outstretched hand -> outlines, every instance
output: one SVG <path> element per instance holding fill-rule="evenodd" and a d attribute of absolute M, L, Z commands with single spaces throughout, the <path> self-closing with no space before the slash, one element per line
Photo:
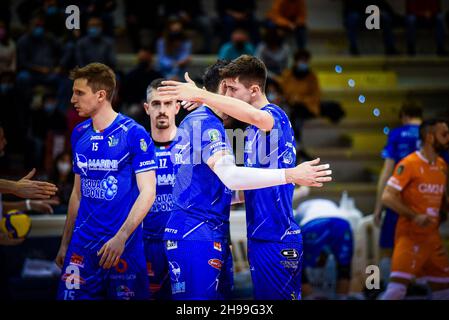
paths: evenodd
<path fill-rule="evenodd" d="M 15 183 L 14 194 L 19 197 L 23 198 L 38 199 L 48 199 L 52 196 L 54 196 L 58 188 L 53 184 L 46 182 L 39 181 L 35 181 L 31 180 L 31 179 L 37 171 L 34 167 L 27 175 Z"/>
<path fill-rule="evenodd" d="M 300 164 L 294 168 L 288 169 L 286 171 L 286 179 L 288 183 L 293 183 L 304 186 L 317 187 L 322 187 L 324 183 L 332 181 L 332 170 L 328 170 L 331 166 L 328 164 L 319 165 L 320 159 L 318 158 L 311 161 L 307 161 Z"/>

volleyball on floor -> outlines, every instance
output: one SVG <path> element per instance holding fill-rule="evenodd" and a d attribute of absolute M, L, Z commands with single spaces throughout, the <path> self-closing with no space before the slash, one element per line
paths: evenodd
<path fill-rule="evenodd" d="M 25 238 L 31 230 L 31 219 L 28 215 L 23 212 L 16 210 L 12 210 L 5 213 L 3 217 L 0 224 L 0 228 L 2 232 L 8 234 L 9 238 L 14 239 Z"/>

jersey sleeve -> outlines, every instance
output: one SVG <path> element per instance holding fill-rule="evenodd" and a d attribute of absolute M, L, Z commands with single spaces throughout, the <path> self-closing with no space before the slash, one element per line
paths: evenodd
<path fill-rule="evenodd" d="M 396 165 L 393 175 L 388 179 L 387 185 L 399 191 L 401 191 L 409 184 L 413 177 L 414 168 L 413 164 L 410 163 L 405 159 L 401 161 Z"/>
<path fill-rule="evenodd" d="M 213 121 L 209 122 L 205 121 L 203 124 L 201 144 L 202 156 L 203 161 L 207 162 L 209 158 L 219 151 L 227 151 L 231 154 L 233 154 L 232 150 L 227 139 L 226 132 L 225 134 L 224 126 L 217 121 Z"/>
<path fill-rule="evenodd" d="M 387 143 L 382 151 L 381 155 L 383 159 L 395 159 L 395 146 L 396 136 L 395 131 L 392 131 L 388 136 Z"/>
<path fill-rule="evenodd" d="M 262 110 L 267 112 L 273 117 L 274 121 L 273 128 L 282 129 L 282 116 L 280 112 L 275 108 L 269 105 L 268 105 Z"/>
<path fill-rule="evenodd" d="M 83 122 L 75 127 L 72 132 L 71 136 L 72 156 L 72 169 L 74 173 L 79 175 L 83 174 L 82 168 L 87 167 L 87 159 L 85 159 L 83 155 L 78 155 L 76 152 L 77 148 L 77 144 L 79 140 L 85 131 L 88 126 L 89 128 L 89 124 L 85 122 Z"/>
<path fill-rule="evenodd" d="M 155 155 L 154 144 L 151 138 L 144 128 L 139 126 L 134 126 L 136 127 L 131 128 L 127 138 L 129 147 L 132 164 L 133 169 L 136 174 L 147 171 L 154 170 L 158 167 L 155 160 Z"/>

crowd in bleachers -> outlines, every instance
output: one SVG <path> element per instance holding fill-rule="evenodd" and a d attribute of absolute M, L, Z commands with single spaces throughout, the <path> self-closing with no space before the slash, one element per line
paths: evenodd
<path fill-rule="evenodd" d="M 206 12 L 202 0 L 180 1 L 173 0 L 137 1 L 124 1 L 121 9 L 116 0 L 85 0 L 75 1 L 80 10 L 81 30 L 69 30 L 65 28 L 65 8 L 73 2 L 65 0 L 28 0 L 16 1 L 6 0 L 0 2 L 0 116 L 9 140 L 9 154 L 24 154 L 22 167 L 11 158 L 2 158 L 2 168 L 37 167 L 43 173 L 61 183 L 68 182 L 65 172 L 70 141 L 70 132 L 81 119 L 71 107 L 71 82 L 68 77 L 69 71 L 76 66 L 83 66 L 93 61 L 105 63 L 117 72 L 118 87 L 113 104 L 117 110 L 131 115 L 144 125 L 148 126 L 141 104 L 145 96 L 145 89 L 152 80 L 159 77 L 182 79 L 192 60 L 192 54 L 214 54 L 223 59 L 233 59 L 242 54 L 256 55 L 264 61 L 269 71 L 267 94 L 270 100 L 284 107 L 290 114 L 298 137 L 304 120 L 317 117 L 326 117 L 337 124 L 345 114 L 336 101 L 322 101 L 318 79 L 310 65 L 311 54 L 307 50 L 307 8 L 305 0 L 275 0 L 264 16 L 256 16 L 258 2 L 254 0 L 215 0 L 215 13 Z M 387 1 L 338 0 L 342 2 L 345 28 L 347 32 L 350 54 L 359 55 L 358 31 L 364 23 L 362 16 L 367 4 L 377 4 L 381 10 L 386 54 L 398 54 L 392 29 L 402 25 L 406 30 L 407 54 L 416 54 L 416 26 L 434 27 L 438 54 L 447 54 L 444 47 L 446 19 L 439 0 L 420 1 L 406 0 L 406 16 L 400 16 L 392 10 Z M 137 57 L 135 65 L 129 70 L 120 70 L 117 61 L 117 15 L 123 15 L 128 43 Z M 194 38 L 201 44 L 194 46 Z M 17 17 L 17 23 L 13 24 L 13 17 Z"/>

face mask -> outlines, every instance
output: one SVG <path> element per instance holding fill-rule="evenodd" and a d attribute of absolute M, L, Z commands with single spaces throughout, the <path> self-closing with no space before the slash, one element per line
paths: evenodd
<path fill-rule="evenodd" d="M 33 29 L 33 35 L 36 37 L 40 37 L 44 35 L 44 28 L 42 26 L 38 26 Z"/>
<path fill-rule="evenodd" d="M 297 63 L 296 67 L 297 71 L 302 72 L 307 72 L 309 70 L 309 66 L 308 64 L 303 62 L 298 62 L 300 63 Z"/>
<path fill-rule="evenodd" d="M 57 168 L 60 173 L 62 174 L 66 174 L 70 172 L 71 168 L 71 164 L 66 162 L 58 162 L 57 164 Z"/>
<path fill-rule="evenodd" d="M 48 113 L 50 113 L 54 111 L 56 107 L 56 104 L 54 103 L 46 103 L 44 106 L 44 110 Z"/>
<path fill-rule="evenodd" d="M 88 31 L 89 36 L 94 37 L 98 37 L 100 34 L 100 29 L 97 27 L 90 27 L 89 26 Z"/>
<path fill-rule="evenodd" d="M 0 41 L 4 39 L 6 36 L 6 29 L 4 28 L 0 28 Z"/>
<path fill-rule="evenodd" d="M 275 101 L 277 98 L 277 94 L 273 93 L 274 92 L 269 92 L 267 95 L 267 99 L 271 102 Z"/>
<path fill-rule="evenodd" d="M 47 13 L 47 15 L 55 15 L 57 12 L 57 7 L 55 6 L 49 6 L 46 11 Z"/>

